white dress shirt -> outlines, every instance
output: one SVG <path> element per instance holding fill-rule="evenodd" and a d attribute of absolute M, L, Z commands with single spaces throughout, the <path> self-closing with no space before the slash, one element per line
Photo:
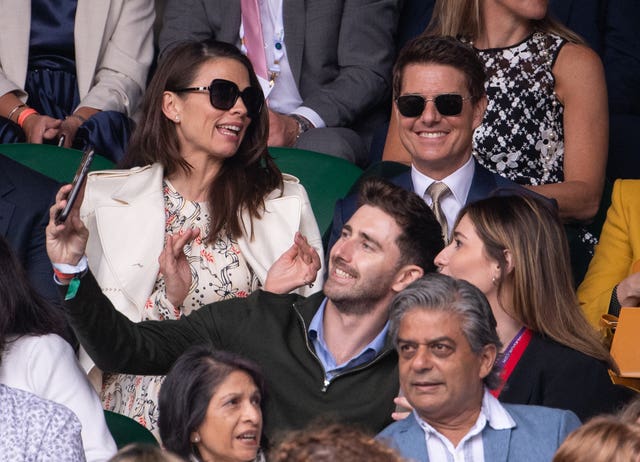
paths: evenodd
<path fill-rule="evenodd" d="M 478 462 L 484 462 L 484 452 L 482 436 L 482 432 L 486 425 L 498 430 L 514 428 L 516 423 L 500 402 L 485 389 L 481 410 L 475 424 L 461 440 L 456 447 L 444 436 L 423 420 L 414 412 L 416 420 L 425 433 L 425 438 L 429 461 Z"/>
<path fill-rule="evenodd" d="M 283 0 L 257 0 L 260 11 L 267 69 L 271 70 L 277 58 L 276 54 L 275 43 L 278 39 L 282 45 L 281 55 L 278 60 L 279 73 L 272 87 L 268 81 L 259 78 L 264 93 L 268 103 L 269 108 L 276 112 L 284 114 L 298 114 L 306 118 L 317 128 L 323 127 L 326 125 L 321 117 L 312 109 L 301 105 L 303 101 L 297 87 L 288 59 L 286 49 L 286 38 L 284 34 L 283 17 Z M 241 25 L 240 38 L 245 34 Z"/>
<path fill-rule="evenodd" d="M 466 203 L 467 197 L 470 190 L 475 170 L 475 163 L 472 156 L 464 165 L 454 172 L 440 181 L 444 183 L 449 187 L 451 194 L 443 197 L 440 201 L 441 207 L 443 212 L 446 217 L 450 236 L 451 237 L 456 219 L 461 209 Z M 420 172 L 412 164 L 411 176 L 414 187 L 414 192 L 425 199 L 428 205 L 432 206 L 430 195 L 425 197 L 425 193 L 428 187 L 436 180 Z"/>

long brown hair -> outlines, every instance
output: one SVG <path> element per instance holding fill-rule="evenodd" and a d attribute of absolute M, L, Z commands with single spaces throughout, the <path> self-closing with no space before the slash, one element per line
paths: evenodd
<path fill-rule="evenodd" d="M 155 72 L 142 101 L 142 117 L 134 132 L 126 155 L 119 167 L 130 168 L 159 162 L 163 167 L 167 176 L 180 168 L 187 172 L 193 167 L 181 157 L 175 124 L 166 117 L 162 110 L 163 93 L 168 90 L 189 87 L 203 64 L 214 59 L 231 59 L 240 63 L 247 69 L 251 86 L 260 89 L 258 80 L 248 59 L 233 45 L 212 40 L 199 42 L 185 42 L 175 47 L 165 55 Z M 283 189 L 282 174 L 267 151 L 268 127 L 268 110 L 264 104 L 259 116 L 253 118 L 235 155 L 225 160 L 220 170 L 208 188 L 208 202 L 212 212 L 209 233 L 205 240 L 211 243 L 224 227 L 235 238 L 242 235 L 244 228 L 240 215 L 241 210 L 248 210 L 251 219 L 260 217 L 264 207 L 264 197 L 275 189 Z"/>
<path fill-rule="evenodd" d="M 436 0 L 431 19 L 424 33 L 428 35 L 448 35 L 471 41 L 475 40 L 481 32 L 483 25 L 480 0 Z M 572 43 L 585 44 L 584 40 L 577 34 L 550 16 L 548 10 L 544 18 L 532 21 L 532 31 L 551 33 L 559 36 Z"/>
<path fill-rule="evenodd" d="M 506 281 L 511 281 L 513 288 L 513 300 L 503 300 L 513 316 L 533 331 L 552 339 L 561 344 L 607 363 L 611 369 L 618 370 L 614 360 L 599 340 L 597 333 L 587 321 L 579 303 L 573 287 L 568 245 L 563 227 L 556 211 L 537 198 L 520 195 L 512 195 L 488 198 L 468 205 L 461 210 L 458 220 L 467 215 L 484 245 L 486 254 L 499 263 L 501 273 L 498 288 L 501 297 L 501 289 Z M 511 253 L 513 271 L 508 272 L 505 250 Z"/>

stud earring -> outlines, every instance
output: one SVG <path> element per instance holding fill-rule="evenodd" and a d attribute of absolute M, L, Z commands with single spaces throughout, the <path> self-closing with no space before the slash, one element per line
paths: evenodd
<path fill-rule="evenodd" d="M 197 434 L 192 438 L 192 442 L 195 443 L 199 443 L 201 440 L 199 435 Z"/>
<path fill-rule="evenodd" d="M 178 115 L 175 116 L 175 121 L 178 122 L 180 121 L 180 116 Z"/>

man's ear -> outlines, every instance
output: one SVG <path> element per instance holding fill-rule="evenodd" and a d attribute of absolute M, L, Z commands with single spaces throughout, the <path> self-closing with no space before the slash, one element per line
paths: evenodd
<path fill-rule="evenodd" d="M 488 103 L 486 95 L 483 95 L 473 106 L 473 128 L 475 129 L 479 127 L 483 120 L 485 111 Z"/>
<path fill-rule="evenodd" d="M 481 361 L 480 366 L 479 374 L 481 379 L 483 379 L 489 375 L 492 369 L 497 357 L 497 350 L 495 345 L 490 344 L 483 347 L 479 354 L 480 360 Z"/>
<path fill-rule="evenodd" d="M 402 266 L 398 271 L 391 287 L 394 292 L 399 292 L 405 288 L 410 284 L 424 275 L 424 270 L 420 267 L 416 265 L 411 264 Z"/>

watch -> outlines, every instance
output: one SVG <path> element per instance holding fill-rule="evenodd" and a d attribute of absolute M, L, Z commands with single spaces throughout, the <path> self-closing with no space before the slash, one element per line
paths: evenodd
<path fill-rule="evenodd" d="M 296 136 L 297 140 L 301 135 L 303 133 L 314 127 L 312 123 L 309 120 L 302 116 L 298 114 L 290 114 L 291 117 L 297 122 L 298 126 L 298 132 Z"/>

